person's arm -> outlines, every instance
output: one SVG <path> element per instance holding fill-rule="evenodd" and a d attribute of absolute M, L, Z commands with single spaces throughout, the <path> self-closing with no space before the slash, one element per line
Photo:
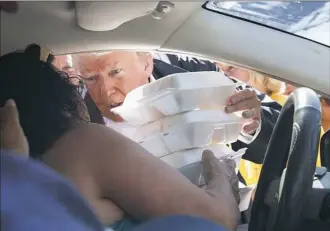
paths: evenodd
<path fill-rule="evenodd" d="M 279 111 L 273 109 L 268 107 L 262 107 L 261 116 L 261 124 L 262 124 L 260 129 L 258 135 L 254 136 L 252 136 L 253 141 L 252 142 L 248 144 L 243 142 L 239 140 L 231 145 L 234 150 L 237 150 L 241 148 L 248 147 L 248 148 L 246 152 L 242 158 L 259 164 L 262 164 L 265 156 L 269 141 L 277 119 L 279 114 Z"/>
<path fill-rule="evenodd" d="M 170 54 L 167 54 L 170 64 L 181 68 L 187 71 L 191 72 L 210 71 L 219 71 L 219 69 L 215 63 L 207 60 L 203 60 L 191 57 L 174 55 Z"/>
<path fill-rule="evenodd" d="M 219 196 L 221 195 L 214 196 L 190 183 L 187 179 L 176 170 L 146 151 L 138 144 L 121 135 L 113 130 L 106 127 L 94 124 L 89 124 L 83 128 L 77 129 L 70 134 L 66 134 L 75 137 L 74 141 L 68 144 L 60 143 L 64 150 L 66 145 L 70 145 L 71 150 L 65 154 L 60 153 L 50 162 L 59 161 L 54 167 L 63 173 L 69 176 L 81 190 L 98 186 L 100 197 L 106 198 L 113 202 L 126 212 L 136 219 L 148 219 L 165 215 L 172 215 L 183 214 L 200 216 L 209 219 L 232 229 L 237 225 L 237 214 L 231 213 L 233 204 L 227 201 L 232 201 L 227 195 Z"/>
<path fill-rule="evenodd" d="M 253 134 L 246 134 L 244 133 L 238 141 L 232 144 L 232 148 L 235 150 L 246 147 L 248 148 L 243 158 L 250 161 L 261 164 L 263 163 L 264 156 L 265 156 L 269 141 L 276 122 L 281 110 L 282 106 L 278 103 L 271 99 L 269 96 L 254 89 L 257 94 L 257 96 L 261 102 L 261 107 L 260 114 L 261 118 L 260 125 L 256 132 Z M 248 85 L 243 83 L 239 88 L 239 90 L 243 90 L 248 88 L 252 89 L 252 87 Z M 238 80 L 232 79 L 236 82 Z M 241 138 L 244 136 L 244 139 Z"/>
<path fill-rule="evenodd" d="M 261 119 L 259 128 L 252 134 L 248 134 L 243 131 L 238 141 L 232 144 L 232 148 L 235 150 L 242 148 L 247 147 L 248 149 L 243 157 L 244 159 L 252 161 L 256 163 L 262 163 L 265 155 L 270 138 L 281 109 L 281 105 L 274 101 L 269 96 L 254 89 L 256 92 L 258 97 L 261 102 Z M 191 72 L 202 71 L 218 71 L 222 73 L 230 78 L 230 77 L 221 71 L 214 62 L 188 57 L 168 54 L 167 56 L 171 64 L 179 67 Z M 252 87 L 242 82 L 241 83 L 241 87 L 237 90 L 252 89 Z M 231 78 L 235 82 L 241 82 L 237 80 L 232 78 Z"/>

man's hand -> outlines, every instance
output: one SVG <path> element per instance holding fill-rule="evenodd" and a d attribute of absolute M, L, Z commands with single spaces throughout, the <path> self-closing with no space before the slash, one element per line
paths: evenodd
<path fill-rule="evenodd" d="M 244 119 L 249 119 L 248 123 L 244 125 L 243 130 L 246 133 L 252 135 L 258 128 L 260 124 L 261 120 L 261 103 L 257 96 L 256 92 L 252 90 L 248 89 L 245 89 L 245 90 L 237 92 L 232 96 L 228 99 L 228 103 L 226 107 L 225 106 L 225 111 L 228 113 L 238 112 L 239 111 L 243 111 L 242 115 Z"/>
<path fill-rule="evenodd" d="M 19 121 L 19 116 L 15 102 L 12 100 L 8 100 L 3 108 L 0 108 L 0 144 L 1 149 L 5 149 L 14 151 L 25 156 L 29 156 L 29 146 Z"/>
<path fill-rule="evenodd" d="M 202 170 L 204 179 L 207 185 L 206 192 L 210 195 L 216 198 L 222 202 L 223 207 L 226 212 L 227 217 L 226 218 L 227 223 L 226 226 L 232 230 L 235 230 L 238 224 L 240 217 L 240 213 L 238 207 L 240 200 L 238 184 L 238 178 L 235 172 L 235 162 L 231 160 L 228 160 L 221 162 L 217 159 L 211 151 L 207 150 L 203 152 L 202 163 Z"/>

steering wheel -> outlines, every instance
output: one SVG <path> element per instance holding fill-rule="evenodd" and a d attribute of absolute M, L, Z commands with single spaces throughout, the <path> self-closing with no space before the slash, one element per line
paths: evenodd
<path fill-rule="evenodd" d="M 251 217 L 248 230 L 253 231 L 293 231 L 298 230 L 302 217 L 304 207 L 304 203 L 312 187 L 317 157 L 320 136 L 321 118 L 321 107 L 319 99 L 317 95 L 314 91 L 307 88 L 299 88 L 290 95 L 280 114 L 272 134 L 266 154 L 261 172 L 251 212 Z"/>

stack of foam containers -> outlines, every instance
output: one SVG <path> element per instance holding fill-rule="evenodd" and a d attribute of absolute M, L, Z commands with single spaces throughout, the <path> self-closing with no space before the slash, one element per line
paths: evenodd
<path fill-rule="evenodd" d="M 156 81 L 140 87 L 130 92 L 121 106 L 112 109 L 113 112 L 120 115 L 128 124 L 136 127 L 136 131 L 130 138 L 141 144 L 144 148 L 170 165 L 180 170 L 190 181 L 199 186 L 203 185 L 203 180 L 201 177 L 201 163 L 202 152 L 207 149 L 213 151 L 216 157 L 220 159 L 233 158 L 238 162 L 246 150 L 233 151 L 225 145 L 236 141 L 242 128 L 244 121 L 238 114 L 226 114 L 223 109 L 227 100 L 235 91 L 237 84 L 219 72 L 190 72 L 171 75 Z"/>

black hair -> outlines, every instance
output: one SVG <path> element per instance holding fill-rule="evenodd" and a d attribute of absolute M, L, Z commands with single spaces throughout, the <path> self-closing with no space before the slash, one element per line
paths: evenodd
<path fill-rule="evenodd" d="M 41 47 L 39 45 L 35 44 L 31 44 L 27 46 L 25 50 L 25 53 L 31 57 L 33 59 L 38 59 L 36 60 L 40 59 Z"/>
<path fill-rule="evenodd" d="M 26 51 L 10 53 L 5 55 L 0 58 L 0 107 L 9 99 L 15 100 L 19 112 L 21 125 L 29 143 L 31 157 L 40 157 L 57 139 L 76 125 L 80 121 L 85 120 L 84 113 L 80 110 L 84 109 L 82 99 L 75 86 L 70 83 L 67 74 L 57 72 L 51 64 L 41 61 L 35 47 L 26 49 Z"/>

